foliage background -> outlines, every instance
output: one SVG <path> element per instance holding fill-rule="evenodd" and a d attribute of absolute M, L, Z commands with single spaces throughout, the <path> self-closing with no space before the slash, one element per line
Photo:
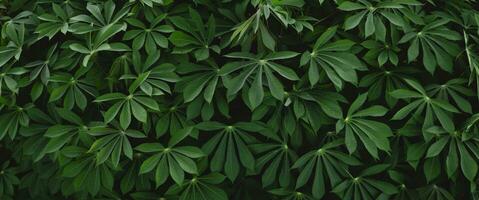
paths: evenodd
<path fill-rule="evenodd" d="M 1 38 L 0 46 L 0 199 L 462 199 L 477 199 L 479 147 L 478 110 L 479 58 L 479 14 L 476 0 L 357 0 L 202 0 L 184 1 L 162 0 L 125 0 L 111 1 L 1 0 L 0 5 Z"/>

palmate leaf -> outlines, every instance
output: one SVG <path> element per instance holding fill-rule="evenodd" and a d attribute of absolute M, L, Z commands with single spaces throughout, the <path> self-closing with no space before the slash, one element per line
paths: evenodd
<path fill-rule="evenodd" d="M 90 154 L 86 154 L 87 149 L 75 146 L 70 146 L 62 149 L 62 154 L 66 157 L 71 158 L 75 158 L 74 160 L 68 163 L 63 167 L 61 172 L 61 176 L 67 178 L 67 182 L 65 187 L 69 187 L 72 191 L 84 191 L 92 195 L 96 195 L 100 190 L 101 188 L 105 188 L 109 189 L 113 188 L 114 183 L 114 179 L 112 171 L 106 163 L 97 165 L 95 156 Z"/>
<path fill-rule="evenodd" d="M 255 55 L 243 52 L 238 52 L 227 54 L 226 57 L 246 60 L 244 61 L 229 62 L 221 68 L 218 75 L 225 77 L 223 80 L 225 86 L 228 90 L 228 95 L 234 95 L 240 91 L 248 80 L 252 78 L 253 82 L 249 85 L 248 96 L 253 109 L 260 105 L 264 98 L 263 79 L 265 77 L 267 83 L 272 96 L 280 100 L 282 100 L 284 96 L 284 87 L 277 77 L 272 74 L 275 72 L 287 79 L 292 81 L 299 80 L 299 78 L 296 73 L 292 69 L 275 62 L 277 60 L 281 60 L 296 57 L 298 53 L 287 51 L 280 52 L 275 52 L 265 55 Z M 228 76 L 239 70 L 241 70 L 240 74 L 230 78 Z"/>
<path fill-rule="evenodd" d="M 407 25 L 403 15 L 409 16 L 405 13 L 409 11 L 403 11 L 409 9 L 405 6 L 414 6 L 421 5 L 421 3 L 417 1 L 413 0 L 401 1 L 384 1 L 380 2 L 367 0 L 360 0 L 357 2 L 345 1 L 341 3 L 337 8 L 344 11 L 353 11 L 358 12 L 353 15 L 346 18 L 344 22 L 344 27 L 347 31 L 356 27 L 364 20 L 364 28 L 362 29 L 366 38 L 374 34 L 376 39 L 381 41 L 385 41 L 386 31 L 386 27 L 383 21 L 388 21 L 389 23 L 399 27 L 403 27 Z"/>
<path fill-rule="evenodd" d="M 204 65 L 187 62 L 177 66 L 177 72 L 182 75 L 182 80 L 176 84 L 175 90 L 182 93 L 184 101 L 189 103 L 186 110 L 187 119 L 193 119 L 201 115 L 201 119 L 208 121 L 214 116 L 216 111 L 215 108 L 223 115 L 230 118 L 230 111 L 228 105 L 228 103 L 223 91 L 221 90 L 222 84 L 219 74 L 219 67 L 213 59 L 208 59 L 204 61 Z"/>
<path fill-rule="evenodd" d="M 98 31 L 95 35 L 89 34 L 84 44 L 78 43 L 73 43 L 68 46 L 73 51 L 82 54 L 86 54 L 82 60 L 82 66 L 88 66 L 91 60 L 98 52 L 105 51 L 127 51 L 131 49 L 123 43 L 119 42 L 108 44 L 108 40 L 121 31 L 125 31 L 127 27 L 126 23 L 118 23 L 126 15 L 129 10 L 129 7 L 124 7 L 118 11 L 114 16 L 113 14 L 116 7 L 112 0 L 104 2 L 103 6 L 90 3 L 87 4 L 87 9 L 93 16 L 83 15 L 78 15 L 71 18 L 70 20 L 74 22 L 70 27 L 71 32 L 78 34 L 90 33 L 94 31 Z"/>
<path fill-rule="evenodd" d="M 193 63 L 183 63 L 178 66 L 178 73 L 183 75 L 181 82 L 177 84 L 177 87 L 182 88 L 179 90 L 183 91 L 183 96 L 186 102 L 192 101 L 198 97 L 202 96 L 204 100 L 211 104 L 215 93 L 215 89 L 219 87 L 219 77 L 218 73 L 219 69 L 216 63 L 211 60 L 207 60 L 207 65 L 200 65 Z"/>
<path fill-rule="evenodd" d="M 169 20 L 179 29 L 171 34 L 169 39 L 174 46 L 173 53 L 181 54 L 185 53 L 192 52 L 197 61 L 206 60 L 210 55 L 210 51 L 220 54 L 221 50 L 220 46 L 212 44 L 214 38 L 216 33 L 216 24 L 214 16 L 210 16 L 206 24 L 203 21 L 200 15 L 195 9 L 189 8 L 189 18 L 179 17 L 181 16 L 170 17 Z"/>
<path fill-rule="evenodd" d="M 18 107 L 20 106 L 13 107 L 10 111 L 6 111 L 1 114 L 3 115 L 0 115 L 0 139 L 2 139 L 6 136 L 8 135 L 11 140 L 12 138 L 12 140 L 16 137 L 18 130 L 21 126 L 25 127 L 29 125 L 30 119 L 28 114 L 27 113 L 28 110 L 34 106 L 32 104 L 28 104 L 23 107 Z"/>
<path fill-rule="evenodd" d="M 418 191 L 416 191 L 414 187 L 408 182 L 415 177 L 409 177 L 404 173 L 398 170 L 388 170 L 387 172 L 389 176 L 390 179 L 397 185 L 398 191 L 397 193 L 391 196 L 384 193 L 379 196 L 378 199 L 388 199 L 402 200 L 413 199 L 418 196 L 419 196 Z"/>
<path fill-rule="evenodd" d="M 467 101 L 467 97 L 473 96 L 473 91 L 469 88 L 462 86 L 468 81 L 464 79 L 452 79 L 441 85 L 437 84 L 429 85 L 426 89 L 428 93 L 432 96 L 436 96 L 441 99 L 449 102 L 451 98 L 452 100 L 463 112 L 470 113 L 472 112 L 472 108 L 471 104 Z"/>
<path fill-rule="evenodd" d="M 14 24 L 8 24 L 5 26 L 5 34 L 3 34 L 3 28 L 2 30 L 2 34 L 3 38 L 7 38 L 10 40 L 7 45 L 4 45 L 0 46 L 0 67 L 4 66 L 4 65 L 12 59 L 19 60 L 22 53 L 22 49 L 24 44 L 25 38 L 25 26 L 22 24 L 17 26 Z"/>
<path fill-rule="evenodd" d="M 310 180 L 312 184 L 312 193 L 315 198 L 322 198 L 326 192 L 326 182 L 329 182 L 330 187 L 334 187 L 340 183 L 343 177 L 347 176 L 349 166 L 356 166 L 362 164 L 356 157 L 345 154 L 335 149 L 339 146 L 345 143 L 341 140 L 337 140 L 330 143 L 325 144 L 316 150 L 307 153 L 300 157 L 291 168 L 297 168 L 301 170 L 296 182 L 296 188 L 300 188 L 306 185 Z"/>
<path fill-rule="evenodd" d="M 123 75 L 118 79 L 123 80 L 135 80 L 129 84 L 128 89 L 129 93 L 134 93 L 138 90 L 140 90 L 144 93 L 149 96 L 155 96 L 167 94 L 171 94 L 171 89 L 168 83 L 173 83 L 181 80 L 175 72 L 175 67 L 173 64 L 169 63 L 156 64 L 160 56 L 159 52 L 156 52 L 156 50 L 152 50 L 152 54 L 147 56 L 145 61 L 143 63 L 142 57 L 139 51 L 134 51 L 132 55 L 132 62 L 134 69 L 138 75 L 128 73 Z"/>
<path fill-rule="evenodd" d="M 394 25 L 390 25 L 390 32 L 391 32 L 388 36 L 385 41 L 367 40 L 361 43 L 362 46 L 368 49 L 368 51 L 363 57 L 368 64 L 374 65 L 378 65 L 381 67 L 387 63 L 388 61 L 392 64 L 396 66 L 399 64 L 399 58 L 398 54 L 400 50 L 398 42 L 400 38 L 399 31 Z"/>
<path fill-rule="evenodd" d="M 133 115 L 137 120 L 141 122 L 146 123 L 148 115 L 146 108 L 158 111 L 159 109 L 158 103 L 152 99 L 145 97 L 140 94 L 136 95 L 132 94 L 128 95 L 129 96 L 119 93 L 109 93 L 96 98 L 95 102 L 102 103 L 100 102 L 116 101 L 104 114 L 104 120 L 106 124 L 110 122 L 119 115 L 120 128 L 127 129 L 131 122 L 131 116 Z"/>
<path fill-rule="evenodd" d="M 128 51 L 131 49 L 123 43 L 119 42 L 115 43 L 107 43 L 108 39 L 109 39 L 121 31 L 127 29 L 125 24 L 122 25 L 118 24 L 111 24 L 113 25 L 108 25 L 102 28 L 93 39 L 90 34 L 86 44 L 86 45 L 79 43 L 73 43 L 69 45 L 70 50 L 85 55 L 82 60 L 82 66 L 86 67 L 91 64 L 90 60 L 94 56 L 99 52 L 104 51 L 111 51 L 115 52 Z"/>
<path fill-rule="evenodd" d="M 474 80 L 476 81 L 476 85 L 479 85 L 479 58 L 476 52 L 474 47 L 475 47 L 474 43 L 470 41 L 471 36 L 469 35 L 464 31 L 463 33 L 465 48 L 465 53 L 467 58 L 468 66 L 469 64 L 469 69 L 471 72 L 469 76 L 469 84 L 471 84 Z M 476 42 L 478 38 L 472 37 L 472 39 L 476 39 Z M 477 87 L 476 92 L 479 91 L 479 87 Z"/>
<path fill-rule="evenodd" d="M 211 157 L 210 169 L 214 172 L 224 172 L 228 179 L 234 181 L 240 173 L 241 165 L 247 169 L 252 170 L 254 169 L 255 161 L 253 154 L 247 145 L 258 142 L 256 141 L 258 140 L 247 132 L 255 132 L 266 131 L 265 126 L 260 124 L 239 122 L 233 125 L 227 125 L 217 122 L 202 122 L 195 126 L 197 129 L 205 131 L 219 131 L 207 142 L 202 146 L 202 150 Z"/>
<path fill-rule="evenodd" d="M 52 180 L 55 175 L 54 173 L 60 172 L 59 169 L 59 165 L 58 167 L 55 163 L 49 162 L 42 162 L 44 163 L 39 163 L 28 172 L 25 176 L 21 177 L 20 182 L 25 185 L 31 185 L 37 188 L 34 189 L 36 190 L 32 190 L 33 195 L 34 194 L 39 194 L 43 191 L 54 188 L 53 184 L 59 184 L 59 181 L 54 181 L 48 182 L 51 184 L 44 184 L 43 180 Z"/>
<path fill-rule="evenodd" d="M 215 117 L 215 114 L 220 113 L 225 117 L 231 118 L 230 112 L 230 108 L 229 110 L 227 99 L 224 96 L 224 92 L 217 92 L 214 96 L 213 102 L 209 103 L 203 98 L 197 98 L 189 104 L 186 111 L 187 119 L 190 120 L 196 118 L 200 116 L 203 121 L 207 121 L 211 120 L 214 115 Z"/>
<path fill-rule="evenodd" d="M 422 51 L 422 62 L 427 71 L 432 74 L 436 71 L 436 66 L 439 65 L 444 70 L 452 73 L 454 57 L 458 54 L 459 50 L 458 46 L 454 42 L 462 39 L 461 35 L 456 32 L 445 27 L 445 24 L 449 23 L 449 20 L 445 19 L 440 19 L 427 24 L 418 31 L 411 31 L 404 35 L 399 42 L 400 43 L 410 42 L 411 43 L 408 49 L 407 56 L 408 54 L 408 62 L 411 62 L 419 56 L 419 52 Z"/>
<path fill-rule="evenodd" d="M 11 196 L 14 196 L 14 185 L 16 185 L 20 184 L 20 180 L 16 175 L 14 169 L 10 167 L 10 163 L 7 161 L 2 164 L 1 168 L 1 172 L 3 172 L 0 176 L 0 185 L 2 186 L 0 189 L 0 196 L 8 198 Z"/>
<path fill-rule="evenodd" d="M 349 178 L 343 181 L 334 188 L 333 192 L 337 194 L 344 199 L 376 199 L 380 195 L 387 195 L 385 196 L 396 194 L 398 191 L 396 187 L 389 183 L 384 181 L 373 179 L 375 178 L 370 177 L 382 172 L 389 167 L 387 164 L 381 164 L 379 165 L 374 165 L 360 172 L 358 176 Z"/>
<path fill-rule="evenodd" d="M 339 118 L 343 115 L 340 105 L 341 101 L 343 103 L 348 102 L 344 97 L 337 93 L 329 91 L 313 89 L 299 89 L 289 94 L 285 106 L 288 106 L 289 111 L 284 117 L 282 121 L 284 128 L 289 134 L 293 134 L 295 124 L 294 120 L 291 120 L 293 113 L 295 118 L 300 119 L 299 123 L 303 121 L 315 132 L 319 131 L 322 125 L 327 125 L 333 123 L 333 120 Z M 269 125 L 275 127 L 272 123 Z"/>
<path fill-rule="evenodd" d="M 291 178 L 290 170 L 291 162 L 295 160 L 295 155 L 293 151 L 289 149 L 287 144 L 280 145 L 282 144 L 260 144 L 262 145 L 250 146 L 255 151 L 261 151 L 270 150 L 266 154 L 258 158 L 258 162 L 256 167 L 260 169 L 263 168 L 266 168 L 262 177 L 262 183 L 264 188 L 270 185 L 275 181 L 276 177 L 279 177 L 279 182 L 282 187 L 286 187 L 289 183 Z M 268 163 L 270 164 L 268 167 L 263 167 Z"/>
<path fill-rule="evenodd" d="M 105 2 L 96 4 L 91 2 L 87 2 L 86 9 L 90 14 L 83 14 L 77 15 L 69 19 L 74 23 L 70 25 L 70 31 L 76 34 L 84 34 L 103 29 L 102 33 L 108 33 L 101 36 L 108 36 L 120 30 L 111 29 L 112 25 L 118 24 L 120 20 L 128 14 L 131 7 L 125 6 L 120 9 L 115 13 L 116 7 L 115 3 L 111 0 Z M 100 37 L 97 43 L 103 43 L 107 37 Z"/>
<path fill-rule="evenodd" d="M 265 171 L 262 175 L 262 183 L 263 187 L 267 187 L 273 184 L 278 180 L 281 187 L 286 187 L 290 185 L 292 178 L 291 174 L 290 169 L 293 163 L 298 157 L 294 151 L 288 144 L 288 136 L 285 134 L 283 132 L 281 138 L 277 137 L 272 137 L 275 143 L 269 143 L 253 144 L 249 146 L 252 150 L 254 154 L 261 155 L 257 160 L 255 167 L 256 171 Z"/>
<path fill-rule="evenodd" d="M 267 96 L 264 103 L 252 112 L 252 119 L 257 120 L 261 119 L 266 120 L 268 125 L 276 132 L 282 130 L 292 136 L 300 135 L 302 128 L 300 127 L 305 127 L 309 133 L 315 134 L 324 125 L 332 124 L 332 119 L 339 118 L 342 116 L 342 111 L 340 106 L 340 102 L 346 103 L 348 101 L 345 98 L 337 93 L 324 90 L 311 89 L 307 88 L 299 88 L 294 91 L 288 93 L 284 103 L 276 101 L 273 97 Z M 301 143 L 300 138 L 296 137 L 292 142 L 297 142 Z M 282 124 L 278 126 L 275 124 Z"/>
<path fill-rule="evenodd" d="M 126 194 L 131 192 L 135 190 L 150 190 L 154 188 L 153 184 L 150 181 L 152 177 L 147 174 L 139 174 L 140 167 L 142 163 L 142 159 L 138 159 L 143 155 L 136 153 L 132 162 L 126 162 L 129 164 L 122 166 L 129 169 L 123 174 L 123 175 L 120 181 L 120 190 L 122 194 Z"/>
<path fill-rule="evenodd" d="M 123 37 L 123 39 L 128 40 L 132 40 L 132 47 L 134 50 L 138 50 L 144 48 L 148 54 L 159 53 L 157 46 L 164 48 L 168 48 L 168 38 L 163 34 L 173 32 L 174 30 L 173 26 L 168 25 L 163 22 L 166 17 L 166 14 L 162 14 L 154 18 L 148 18 L 149 26 L 147 26 L 139 20 L 135 18 L 129 18 L 124 21 L 128 22 L 129 26 L 135 27 L 137 29 L 128 30 Z"/>
<path fill-rule="evenodd" d="M 158 119 L 156 122 L 155 126 L 156 138 L 162 137 L 168 132 L 170 136 L 176 135 L 180 133 L 184 130 L 188 128 L 189 134 L 192 138 L 198 138 L 198 129 L 189 129 L 191 127 L 195 125 L 191 120 L 189 120 L 183 106 L 179 105 L 175 102 L 173 105 L 169 105 L 158 114 Z"/>
<path fill-rule="evenodd" d="M 425 164 L 436 169 L 441 169 L 441 166 L 435 166 L 439 163 L 432 161 L 436 158 L 445 159 L 442 163 L 446 163 L 445 170 L 449 178 L 455 178 L 456 172 L 460 170 L 469 181 L 473 181 L 478 171 L 478 165 L 476 161 L 479 157 L 477 153 L 478 149 L 477 141 L 473 138 L 466 138 L 458 131 L 448 133 L 440 127 L 433 126 L 433 127 L 426 129 L 427 132 L 435 135 L 434 141 L 431 141 L 429 146 L 425 154 L 426 159 Z M 436 177 L 429 173 L 425 172 L 426 177 L 429 182 Z"/>
<path fill-rule="evenodd" d="M 211 200 L 209 199 L 227 200 L 228 198 L 227 193 L 220 188 L 215 186 L 216 185 L 221 183 L 227 178 L 223 175 L 218 173 L 212 173 L 206 175 L 195 177 L 190 180 L 185 181 L 185 183 L 178 185 L 174 185 L 167 190 L 166 194 L 170 196 L 170 194 L 179 196 L 179 199 L 186 200 Z"/>
<path fill-rule="evenodd" d="M 44 84 L 39 87 L 43 90 L 43 85 L 46 85 L 47 85 L 50 78 L 51 74 L 50 72 L 53 67 L 55 63 L 60 62 L 59 59 L 59 55 L 56 51 L 58 46 L 55 44 L 49 48 L 45 59 L 32 62 L 25 65 L 25 68 L 33 68 L 31 69 L 30 70 L 30 77 L 29 77 L 32 81 L 37 79 L 40 78 L 41 82 Z"/>
<path fill-rule="evenodd" d="M 365 75 L 360 81 L 358 86 L 368 88 L 368 99 L 373 100 L 380 99 L 383 95 L 385 100 L 389 107 L 393 107 L 397 103 L 397 99 L 391 96 L 392 91 L 406 87 L 405 78 L 410 78 L 412 74 L 420 72 L 420 71 L 414 68 L 407 67 L 403 67 L 399 68 L 391 68 L 381 69 L 381 71 L 372 73 Z"/>
<path fill-rule="evenodd" d="M 199 158 L 205 156 L 203 152 L 199 148 L 191 146 L 181 146 L 177 147 L 173 144 L 168 147 L 165 147 L 159 143 L 144 143 L 134 148 L 138 151 L 146 153 L 156 153 L 153 155 L 146 159 L 142 164 L 140 168 L 140 174 L 147 173 L 155 169 L 155 176 L 156 187 L 161 186 L 167 179 L 170 175 L 174 182 L 179 185 L 183 184 L 184 180 L 185 172 L 191 174 L 198 174 L 197 166 L 193 159 Z"/>
<path fill-rule="evenodd" d="M 109 157 L 114 167 L 118 166 L 120 158 L 122 154 L 131 159 L 133 158 L 133 150 L 131 145 L 130 138 L 144 138 L 147 136 L 145 134 L 140 132 L 140 131 L 128 129 L 129 130 L 121 130 L 105 127 L 93 127 L 88 130 L 88 134 L 94 136 L 99 137 L 91 146 L 88 152 L 96 152 L 97 155 L 96 158 L 97 163 L 100 164 L 105 162 Z"/>
<path fill-rule="evenodd" d="M 52 126 L 56 124 L 61 124 L 61 120 L 57 121 L 53 119 L 48 115 L 44 112 L 37 108 L 31 108 L 27 111 L 30 118 L 29 126 L 21 127 L 18 131 L 19 134 L 25 137 L 29 137 L 25 141 L 25 146 L 22 147 L 22 150 L 26 156 L 27 155 L 31 156 L 34 163 L 35 162 L 41 160 L 45 155 L 45 151 L 41 150 L 45 148 L 48 142 L 48 138 L 44 137 L 44 133 Z"/>
<path fill-rule="evenodd" d="M 268 192 L 276 196 L 281 197 L 281 199 L 290 200 L 314 200 L 315 198 L 308 194 L 306 194 L 302 192 L 290 190 L 286 188 L 278 188 L 270 190 Z"/>
<path fill-rule="evenodd" d="M 434 121 L 438 120 L 444 129 L 450 132 L 454 131 L 455 126 L 452 120 L 451 114 L 459 112 L 456 108 L 447 102 L 436 98 L 432 98 L 427 94 L 425 89 L 416 81 L 409 79 L 405 79 L 408 85 L 412 87 L 415 91 L 410 90 L 406 89 L 399 89 L 394 91 L 390 93 L 394 98 L 401 99 L 415 99 L 394 114 L 391 120 L 400 120 L 404 118 L 408 115 L 419 116 L 423 116 L 424 110 L 425 112 L 423 124 L 423 128 L 427 128 L 433 125 Z M 415 110 L 414 114 L 411 112 Z"/>
<path fill-rule="evenodd" d="M 64 98 L 63 105 L 65 108 L 72 109 L 76 104 L 80 109 L 84 110 L 87 105 L 87 96 L 95 96 L 99 94 L 93 86 L 92 88 L 93 82 L 83 79 L 79 79 L 79 77 L 73 77 L 69 75 L 65 74 L 57 74 L 59 75 L 54 75 L 48 80 L 53 83 L 57 83 L 59 85 L 53 84 L 50 85 L 57 85 L 52 90 L 50 95 L 49 102 L 53 102 L 58 100 L 63 97 Z"/>
<path fill-rule="evenodd" d="M 428 185 L 424 187 L 418 189 L 418 192 L 420 197 L 425 199 L 442 200 L 453 200 L 454 198 L 450 192 L 445 189 L 441 187 L 436 185 L 437 184 L 431 184 L 433 185 Z"/>
<path fill-rule="evenodd" d="M 24 74 L 28 72 L 28 70 L 22 67 L 18 67 L 12 68 L 11 65 L 9 66 L 4 66 L 4 67 L 0 69 L 0 74 L 2 74 L 2 76 L 0 76 L 0 96 L 2 93 L 2 88 L 7 88 L 10 92 L 17 93 L 19 88 L 18 85 L 17 77 Z"/>
<path fill-rule="evenodd" d="M 377 62 L 379 66 L 382 66 L 388 61 L 394 65 L 398 65 L 399 61 L 399 58 L 397 54 L 399 50 L 399 48 L 390 44 L 386 43 L 380 43 L 376 41 L 372 40 L 367 40 L 369 41 L 364 41 L 361 45 L 369 49 L 370 49 L 363 58 L 371 63 L 375 63 Z"/>
<path fill-rule="evenodd" d="M 337 121 L 336 126 L 336 133 L 344 130 L 346 146 L 350 154 L 356 151 L 358 143 L 357 137 L 372 157 L 378 159 L 378 149 L 388 152 L 390 151 L 390 144 L 388 138 L 392 136 L 392 132 L 388 125 L 383 123 L 367 119 L 365 117 L 380 117 L 385 115 L 388 109 L 382 106 L 376 105 L 360 110 L 359 110 L 366 101 L 368 94 L 364 92 L 364 94 L 359 95 L 349 108 L 347 114 L 344 118 Z"/>
<path fill-rule="evenodd" d="M 294 20 L 286 8 L 294 8 L 301 7 L 305 4 L 303 0 L 297 1 L 256 1 L 252 3 L 255 8 L 256 12 L 248 18 L 235 25 L 232 29 L 233 32 L 231 34 L 228 43 L 230 43 L 234 46 L 235 45 L 242 44 L 250 42 L 251 38 L 256 35 L 263 46 L 272 51 L 276 50 L 276 40 L 271 32 L 267 27 L 267 23 L 270 18 L 275 18 L 282 26 L 287 27 L 291 25 L 295 26 L 297 28 L 298 24 L 294 24 L 298 21 Z M 301 24 L 308 26 L 307 22 Z"/>
<path fill-rule="evenodd" d="M 61 34 L 66 34 L 69 30 L 69 22 L 68 20 L 72 17 L 71 14 L 73 13 L 65 12 L 65 11 L 60 5 L 53 3 L 52 5 L 52 9 L 54 14 L 46 13 L 43 14 L 37 17 L 44 22 L 38 25 L 35 32 L 39 34 L 39 38 L 47 37 L 51 39 L 59 32 L 63 33 Z"/>
<path fill-rule="evenodd" d="M 61 118 L 66 121 L 64 124 L 58 124 L 50 126 L 45 132 L 44 137 L 48 138 L 48 141 L 42 150 L 41 154 L 54 153 L 61 150 L 64 146 L 77 145 L 81 143 L 88 145 L 93 142 L 93 138 L 88 135 L 89 128 L 95 127 L 97 124 L 85 124 L 81 118 L 77 115 L 69 110 L 64 108 L 57 108 L 56 111 Z M 43 157 L 38 157 L 34 160 L 37 161 Z M 41 116 L 46 115 L 44 112 Z"/>
<path fill-rule="evenodd" d="M 360 60 L 353 54 L 349 52 L 350 48 L 354 45 L 354 42 L 347 40 L 339 40 L 334 42 L 330 42 L 336 33 L 337 27 L 335 26 L 327 29 L 317 40 L 311 52 L 307 51 L 302 54 L 300 65 L 303 66 L 309 64 L 308 71 L 308 77 L 310 84 L 314 86 L 319 81 L 320 73 L 320 69 L 324 70 L 324 71 L 333 84 L 339 88 L 343 88 L 343 82 L 345 81 L 353 84 L 357 84 L 357 77 L 356 70 L 365 70 L 366 68 Z"/>
<path fill-rule="evenodd" d="M 348 101 L 340 94 L 335 92 L 318 89 L 308 89 L 304 89 L 295 91 L 289 95 L 290 100 L 292 100 L 292 104 L 294 112 L 296 117 L 299 118 L 303 117 L 307 112 L 310 112 L 310 109 L 307 109 L 305 104 L 301 105 L 303 103 L 310 101 L 318 104 L 322 111 L 328 116 L 332 118 L 340 118 L 343 114 L 342 109 L 341 111 L 340 103 L 345 103 Z M 310 124 L 314 120 L 309 119 Z"/>

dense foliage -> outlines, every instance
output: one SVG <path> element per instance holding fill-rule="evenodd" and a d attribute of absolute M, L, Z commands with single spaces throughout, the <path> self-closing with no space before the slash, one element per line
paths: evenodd
<path fill-rule="evenodd" d="M 200 200 L 317 199 L 426 199 L 430 200 L 479 199 L 479 86 L 479 3 L 474 0 L 122 0 L 0 0 L 0 199 L 130 199 L 137 200 L 160 199 Z"/>

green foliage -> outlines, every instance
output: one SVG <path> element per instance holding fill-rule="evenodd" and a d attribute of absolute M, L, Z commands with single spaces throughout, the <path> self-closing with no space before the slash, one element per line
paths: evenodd
<path fill-rule="evenodd" d="M 476 0 L 196 0 L 189 1 L 170 0 L 2 0 L 0 8 L 0 199 L 131 199 L 135 200 L 168 199 L 192 200 L 263 199 L 307 200 L 324 199 L 385 200 L 390 199 L 448 200 L 479 199 L 479 12 Z"/>

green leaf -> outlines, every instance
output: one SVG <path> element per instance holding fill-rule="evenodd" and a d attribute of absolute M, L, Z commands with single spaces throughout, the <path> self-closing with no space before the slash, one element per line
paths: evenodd
<path fill-rule="evenodd" d="M 184 173 L 182 169 L 178 163 L 176 162 L 178 161 L 173 160 L 172 157 L 169 157 L 169 168 L 170 174 L 173 180 L 179 185 L 183 183 L 184 177 Z"/>
<path fill-rule="evenodd" d="M 147 153 L 160 151 L 165 148 L 159 143 L 144 143 L 140 145 L 136 147 L 135 146 L 135 150 L 139 150 L 138 151 Z"/>
<path fill-rule="evenodd" d="M 170 35 L 169 39 L 175 46 L 182 47 L 193 44 L 199 45 L 199 44 L 196 39 L 189 35 L 183 32 L 179 31 L 175 31 Z"/>
<path fill-rule="evenodd" d="M 447 137 L 443 137 L 430 146 L 427 152 L 426 157 L 434 157 L 438 155 L 443 149 L 447 143 L 448 142 L 448 138 Z"/>
<path fill-rule="evenodd" d="M 284 93 L 283 85 L 281 83 L 272 73 L 268 68 L 265 68 L 265 72 L 267 79 L 268 85 L 270 89 L 271 93 L 276 99 L 281 100 L 283 99 Z"/>
<path fill-rule="evenodd" d="M 97 97 L 95 101 L 93 102 L 102 102 L 116 100 L 121 99 L 127 97 L 123 94 L 119 93 L 107 93 L 107 94 Z"/>
<path fill-rule="evenodd" d="M 460 158 L 461 162 L 461 168 L 463 172 L 465 177 L 470 181 L 473 181 L 478 171 L 478 167 L 476 162 L 471 156 L 467 149 L 462 145 L 459 145 Z"/>
<path fill-rule="evenodd" d="M 365 24 L 365 37 L 368 37 L 369 36 L 375 32 L 375 26 L 374 15 L 371 13 L 370 12 L 367 16 Z"/>
<path fill-rule="evenodd" d="M 120 114 L 120 125 L 123 129 L 127 129 L 131 122 L 131 107 L 129 102 L 127 102 L 123 104 Z"/>
<path fill-rule="evenodd" d="M 132 94 L 133 94 L 138 87 L 147 79 L 150 73 L 151 72 L 147 72 L 143 73 L 139 74 L 139 75 L 136 80 L 132 83 L 128 89 L 129 93 Z"/>
<path fill-rule="evenodd" d="M 189 135 L 190 135 L 193 130 L 193 127 L 188 127 L 181 129 L 175 132 L 171 132 L 172 136 L 168 143 L 169 148 L 170 147 L 174 146 L 184 139 Z"/>
<path fill-rule="evenodd" d="M 141 164 L 140 171 L 139 173 L 142 174 L 152 171 L 157 164 L 160 160 L 162 155 L 161 154 L 157 154 L 147 159 Z"/>
<path fill-rule="evenodd" d="M 69 132 L 74 130 L 75 128 L 74 126 L 64 125 L 56 125 L 49 127 L 45 133 L 45 135 L 43 136 L 53 138 L 61 136 Z"/>
<path fill-rule="evenodd" d="M 147 111 L 139 104 L 135 101 L 130 101 L 131 109 L 134 117 L 141 122 L 146 123 L 147 121 Z"/>

